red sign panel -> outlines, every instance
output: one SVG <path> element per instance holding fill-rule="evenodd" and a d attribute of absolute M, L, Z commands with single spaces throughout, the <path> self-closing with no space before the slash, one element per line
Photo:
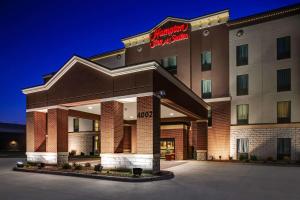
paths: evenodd
<path fill-rule="evenodd" d="M 177 25 L 174 25 L 168 28 L 158 28 L 153 31 L 150 35 L 150 47 L 153 48 L 159 46 L 165 46 L 163 45 L 174 43 L 174 42 L 184 40 L 189 38 L 188 29 L 189 28 L 188 24 L 181 24 Z"/>

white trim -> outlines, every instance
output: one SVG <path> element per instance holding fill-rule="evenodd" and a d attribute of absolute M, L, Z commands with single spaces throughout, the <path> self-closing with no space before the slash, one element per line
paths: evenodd
<path fill-rule="evenodd" d="M 205 99 L 203 100 L 207 103 L 220 102 L 231 101 L 231 97 L 222 97 L 220 98 L 215 98 L 209 99 Z"/>
<path fill-rule="evenodd" d="M 42 107 L 30 109 L 26 109 L 26 112 L 46 112 L 50 109 L 59 109 L 68 110 L 68 108 L 63 106 L 57 105 L 53 106 Z"/>
<path fill-rule="evenodd" d="M 100 65 L 81 58 L 77 56 L 73 56 L 49 81 L 44 85 L 30 88 L 21 90 L 24 94 L 28 94 L 47 90 L 53 86 L 69 69 L 77 63 L 80 63 L 90 67 L 96 70 L 106 74 L 113 77 L 132 73 L 154 69 L 156 69 L 159 65 L 155 62 L 154 61 L 136 65 L 133 66 L 109 70 L 111 69 L 107 69 Z"/>

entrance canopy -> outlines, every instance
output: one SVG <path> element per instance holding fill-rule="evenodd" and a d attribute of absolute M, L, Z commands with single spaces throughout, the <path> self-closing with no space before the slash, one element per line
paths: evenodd
<path fill-rule="evenodd" d="M 110 69 L 74 55 L 50 80 L 43 85 L 25 89 L 23 91 L 27 99 L 26 105 L 27 111 L 32 111 L 50 108 L 57 105 L 70 107 L 76 106 L 78 102 L 85 102 L 85 104 L 90 104 L 114 100 L 122 98 L 130 98 L 153 95 L 157 96 L 161 99 L 161 103 L 166 106 L 186 115 L 196 120 L 207 119 L 207 113 L 208 105 L 190 89 L 179 80 L 154 61 L 112 69 Z"/>

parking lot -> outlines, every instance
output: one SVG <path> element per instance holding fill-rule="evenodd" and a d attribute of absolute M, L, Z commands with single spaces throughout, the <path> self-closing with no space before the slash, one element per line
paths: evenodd
<path fill-rule="evenodd" d="M 0 200 L 20 199 L 25 200 L 70 199 L 108 199 L 137 200 L 170 199 L 174 200 L 199 199 L 203 200 L 210 199 L 220 199 L 224 200 L 243 199 L 270 199 L 274 200 L 277 199 L 300 200 L 300 167 L 285 167 L 250 165 L 226 163 L 192 161 L 172 163 L 163 163 L 163 168 L 173 171 L 175 174 L 175 178 L 171 180 L 142 183 L 128 183 L 61 176 L 15 172 L 11 170 L 17 160 L 21 160 L 14 158 L 0 158 Z"/>

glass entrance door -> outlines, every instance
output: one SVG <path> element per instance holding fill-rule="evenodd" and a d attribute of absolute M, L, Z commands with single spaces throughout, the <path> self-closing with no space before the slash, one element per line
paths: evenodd
<path fill-rule="evenodd" d="M 166 158 L 166 156 L 175 156 L 175 139 L 173 138 L 168 138 L 164 139 L 161 139 L 160 144 L 160 154 L 161 158 Z"/>

